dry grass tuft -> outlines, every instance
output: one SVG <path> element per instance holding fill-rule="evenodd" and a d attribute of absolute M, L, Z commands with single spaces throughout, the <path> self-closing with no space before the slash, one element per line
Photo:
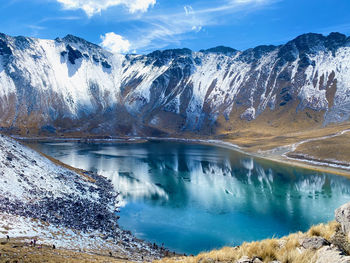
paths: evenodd
<path fill-rule="evenodd" d="M 330 240 L 337 230 L 339 229 L 340 225 L 335 221 L 333 221 L 327 224 L 321 224 L 314 226 L 313 225 L 307 233 L 308 236 L 320 236 L 328 240 Z"/>

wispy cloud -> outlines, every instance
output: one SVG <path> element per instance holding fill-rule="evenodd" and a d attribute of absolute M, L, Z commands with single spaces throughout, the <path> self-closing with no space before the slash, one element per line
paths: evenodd
<path fill-rule="evenodd" d="M 157 0 L 52 0 L 62 4 L 63 8 L 71 10 L 81 9 L 86 13 L 89 18 L 109 8 L 116 6 L 121 6 L 125 7 L 129 14 L 124 14 L 114 18 L 120 23 L 122 19 L 124 24 L 130 22 L 129 30 L 122 33 L 117 31 L 108 33 L 113 35 L 105 35 L 101 44 L 110 49 L 119 52 L 127 52 L 130 50 L 135 50 L 139 52 L 148 52 L 152 50 L 166 47 L 170 45 L 181 45 L 181 42 L 185 39 L 197 38 L 201 32 L 206 32 L 207 28 L 211 26 L 222 25 L 233 19 L 239 19 L 240 16 L 260 9 L 282 0 L 219 0 L 215 1 L 207 0 L 192 0 L 190 5 L 178 6 L 175 10 L 173 6 L 169 9 L 164 8 L 160 9 L 154 8 L 150 10 L 157 2 Z M 52 19 L 82 19 L 82 17 L 76 16 L 71 17 L 53 18 L 47 18 L 36 23 L 37 29 Z M 128 41 L 129 46 L 121 50 L 117 50 L 117 44 L 112 44 L 112 42 L 119 43 L 123 43 L 127 46 L 124 41 Z M 102 15 L 102 19 L 106 19 Z"/>
<path fill-rule="evenodd" d="M 38 21 L 39 24 L 42 23 L 50 21 L 68 21 L 79 20 L 83 18 L 79 16 L 54 16 L 52 17 L 46 17 Z"/>
<path fill-rule="evenodd" d="M 78 16 L 57 16 L 53 17 L 47 17 L 43 18 L 36 22 L 32 24 L 28 24 L 24 26 L 32 30 L 32 35 L 34 36 L 38 36 L 40 35 L 39 32 L 45 30 L 49 29 L 48 28 L 45 24 L 45 23 L 55 21 L 70 21 L 79 20 L 82 18 Z"/>
<path fill-rule="evenodd" d="M 27 25 L 26 27 L 31 29 L 34 30 L 43 30 L 47 28 L 43 26 L 33 25 Z"/>
<path fill-rule="evenodd" d="M 179 13 L 167 14 L 148 16 L 144 16 L 142 19 L 145 25 L 142 29 L 138 29 L 137 38 L 132 41 L 132 49 L 141 50 L 147 49 L 151 50 L 155 48 L 162 48 L 170 44 L 180 44 L 181 41 L 186 33 L 198 33 L 201 29 L 204 22 L 202 19 L 196 16 L 195 12 L 191 6 L 185 6 L 183 10 Z"/>
<path fill-rule="evenodd" d="M 34 25 L 28 24 L 29 25 L 25 25 L 25 27 L 31 30 L 31 36 L 36 37 L 40 36 L 40 32 L 43 30 L 46 30 L 47 28 L 43 26 Z"/>
<path fill-rule="evenodd" d="M 250 13 L 270 5 L 281 0 L 224 0 L 215 5 L 211 4 L 204 6 L 198 5 L 185 5 L 183 9 L 173 13 L 167 13 L 156 15 L 146 15 L 142 17 L 142 21 L 146 24 L 142 29 L 138 29 L 137 38 L 131 40 L 131 48 L 138 50 L 151 50 L 155 48 L 163 48 L 170 44 L 179 44 L 186 36 L 186 39 L 197 36 L 196 34 L 208 26 L 220 25 L 226 23 L 224 16 L 229 19 L 233 17 L 229 15 L 244 13 Z"/>
<path fill-rule="evenodd" d="M 196 11 L 196 14 L 199 15 L 207 14 L 208 15 L 214 15 L 231 14 L 240 12 L 244 11 L 249 12 L 255 11 L 262 8 L 277 2 L 282 1 L 280 0 L 226 0 L 220 4 L 206 7 L 207 8 L 202 8 Z"/>
<path fill-rule="evenodd" d="M 81 9 L 90 17 L 101 12 L 102 11 L 114 6 L 123 6 L 127 8 L 130 13 L 141 12 L 147 12 L 148 8 L 156 4 L 156 0 L 55 0 L 62 4 L 65 9 L 76 10 Z"/>
<path fill-rule="evenodd" d="M 325 34 L 327 34 L 331 32 L 340 32 L 348 34 L 350 33 L 350 23 L 346 23 L 344 24 L 340 24 L 327 27 L 323 28 L 320 29 L 319 32 Z"/>

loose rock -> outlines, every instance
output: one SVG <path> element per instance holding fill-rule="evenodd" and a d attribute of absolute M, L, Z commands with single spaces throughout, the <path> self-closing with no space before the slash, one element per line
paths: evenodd
<path fill-rule="evenodd" d="M 318 249 L 322 247 L 330 244 L 327 240 L 321 237 L 308 237 L 310 238 L 305 238 L 300 241 L 300 245 L 306 249 Z"/>
<path fill-rule="evenodd" d="M 210 258 L 202 258 L 197 262 L 200 263 L 213 263 L 216 261 L 214 259 Z"/>
<path fill-rule="evenodd" d="M 350 202 L 346 204 L 335 210 L 335 218 L 337 222 L 341 224 L 341 228 L 343 232 L 347 235 L 349 235 L 350 229 Z"/>
<path fill-rule="evenodd" d="M 237 263 L 253 263 L 253 260 L 250 258 L 246 256 L 244 256 L 238 260 Z"/>
<path fill-rule="evenodd" d="M 318 250 L 312 261 L 312 262 L 321 263 L 350 263 L 350 256 L 346 256 L 342 254 L 342 253 L 337 247 L 333 246 L 326 246 Z"/>

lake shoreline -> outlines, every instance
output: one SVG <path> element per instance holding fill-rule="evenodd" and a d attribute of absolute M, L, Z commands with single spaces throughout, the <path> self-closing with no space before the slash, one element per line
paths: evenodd
<path fill-rule="evenodd" d="M 159 137 L 134 137 L 88 138 L 81 137 L 73 138 L 75 137 L 68 138 L 46 137 L 25 137 L 11 136 L 11 137 L 24 143 L 39 142 L 60 142 L 58 143 L 67 142 L 92 143 L 143 143 L 154 140 L 157 141 L 171 141 L 176 142 L 209 145 L 226 148 L 235 151 L 251 156 L 255 158 L 279 163 L 300 168 L 339 175 L 347 177 L 350 177 L 350 166 L 347 170 L 344 165 L 338 165 L 322 160 L 315 160 L 301 156 L 288 155 L 293 151 L 293 145 L 282 146 L 266 151 L 249 151 L 244 148 L 232 143 L 228 141 L 212 139 L 197 139 L 185 138 L 169 137 L 165 138 Z"/>
<path fill-rule="evenodd" d="M 249 160 L 249 156 L 259 159 L 267 160 L 285 164 L 291 166 L 299 167 L 309 169 L 325 172 L 327 171 L 322 168 L 318 169 L 318 167 L 310 168 L 300 164 L 295 165 L 293 160 L 286 161 L 278 159 L 278 156 L 283 157 L 282 153 L 286 153 L 288 147 L 283 149 L 278 149 L 281 151 L 264 152 L 252 153 L 246 151 L 240 147 L 232 143 L 219 140 L 194 139 L 172 138 L 143 137 L 136 138 L 129 138 L 126 140 L 120 139 L 90 139 L 66 138 L 64 139 L 60 138 L 56 138 L 56 140 L 52 140 L 51 138 L 45 138 L 35 139 L 31 138 L 23 141 L 29 142 L 27 141 L 36 142 L 42 141 L 51 142 L 55 141 L 57 142 L 68 142 L 67 145 L 71 142 L 75 142 L 79 141 L 82 143 L 86 142 L 89 143 L 103 142 L 104 143 L 116 143 L 117 146 L 119 142 L 120 144 L 128 143 L 139 143 L 152 142 L 157 144 L 157 141 L 172 142 L 178 142 L 182 143 L 203 145 L 214 146 L 224 148 L 247 155 Z M 42 154 L 42 151 L 35 150 L 38 152 Z M 327 170 L 328 173 L 335 173 Z M 43 157 L 48 157 L 45 153 Z M 54 162 L 61 166 L 62 164 Z M 128 147 L 125 144 L 124 147 Z"/>
<path fill-rule="evenodd" d="M 30 241 L 37 240 L 39 249 L 45 246 L 64 250 L 70 253 L 78 253 L 82 252 L 106 259 L 134 261 L 152 261 L 163 257 L 170 252 L 147 241 L 137 238 L 129 231 L 120 228 L 118 224 L 119 216 L 116 212 L 119 208 L 118 192 L 114 189 L 113 184 L 105 177 L 96 173 L 75 168 L 65 164 L 31 147 L 25 143 L 21 143 L 1 134 L 0 139 L 0 165 L 2 169 L 0 179 L 0 239 L 8 234 L 8 239 L 15 240 L 21 244 L 17 247 L 30 248 Z"/>

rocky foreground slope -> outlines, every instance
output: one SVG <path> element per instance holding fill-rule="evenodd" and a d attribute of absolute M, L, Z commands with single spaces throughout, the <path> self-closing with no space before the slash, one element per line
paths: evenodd
<path fill-rule="evenodd" d="M 34 238 L 38 240 L 38 244 L 54 245 L 58 248 L 64 248 L 87 251 L 109 255 L 109 253 L 123 259 L 148 260 L 159 258 L 162 252 L 152 247 L 152 245 L 136 239 L 131 233 L 119 229 L 117 222 L 118 218 L 115 212 L 117 203 L 114 188 L 108 180 L 95 174 L 69 170 L 53 163 L 38 153 L 7 137 L 1 135 L 0 140 L 0 239 L 8 235 L 11 239 L 20 237 L 28 242 Z"/>
<path fill-rule="evenodd" d="M 298 37 L 281 46 L 261 46 L 243 51 L 222 47 L 196 52 L 186 49 L 156 51 L 147 55 L 125 55 L 112 54 L 98 46 L 71 35 L 53 40 L 44 40 L 32 38 L 0 35 L 0 126 L 4 131 L 26 135 L 124 135 L 130 136 L 137 135 L 158 136 L 168 134 L 198 133 L 202 135 L 224 134 L 239 130 L 243 126 L 253 126 L 257 123 L 272 127 L 281 126 L 291 128 L 296 125 L 295 130 L 347 121 L 350 115 L 350 38 L 338 33 L 333 33 L 328 36 L 310 33 Z"/>

